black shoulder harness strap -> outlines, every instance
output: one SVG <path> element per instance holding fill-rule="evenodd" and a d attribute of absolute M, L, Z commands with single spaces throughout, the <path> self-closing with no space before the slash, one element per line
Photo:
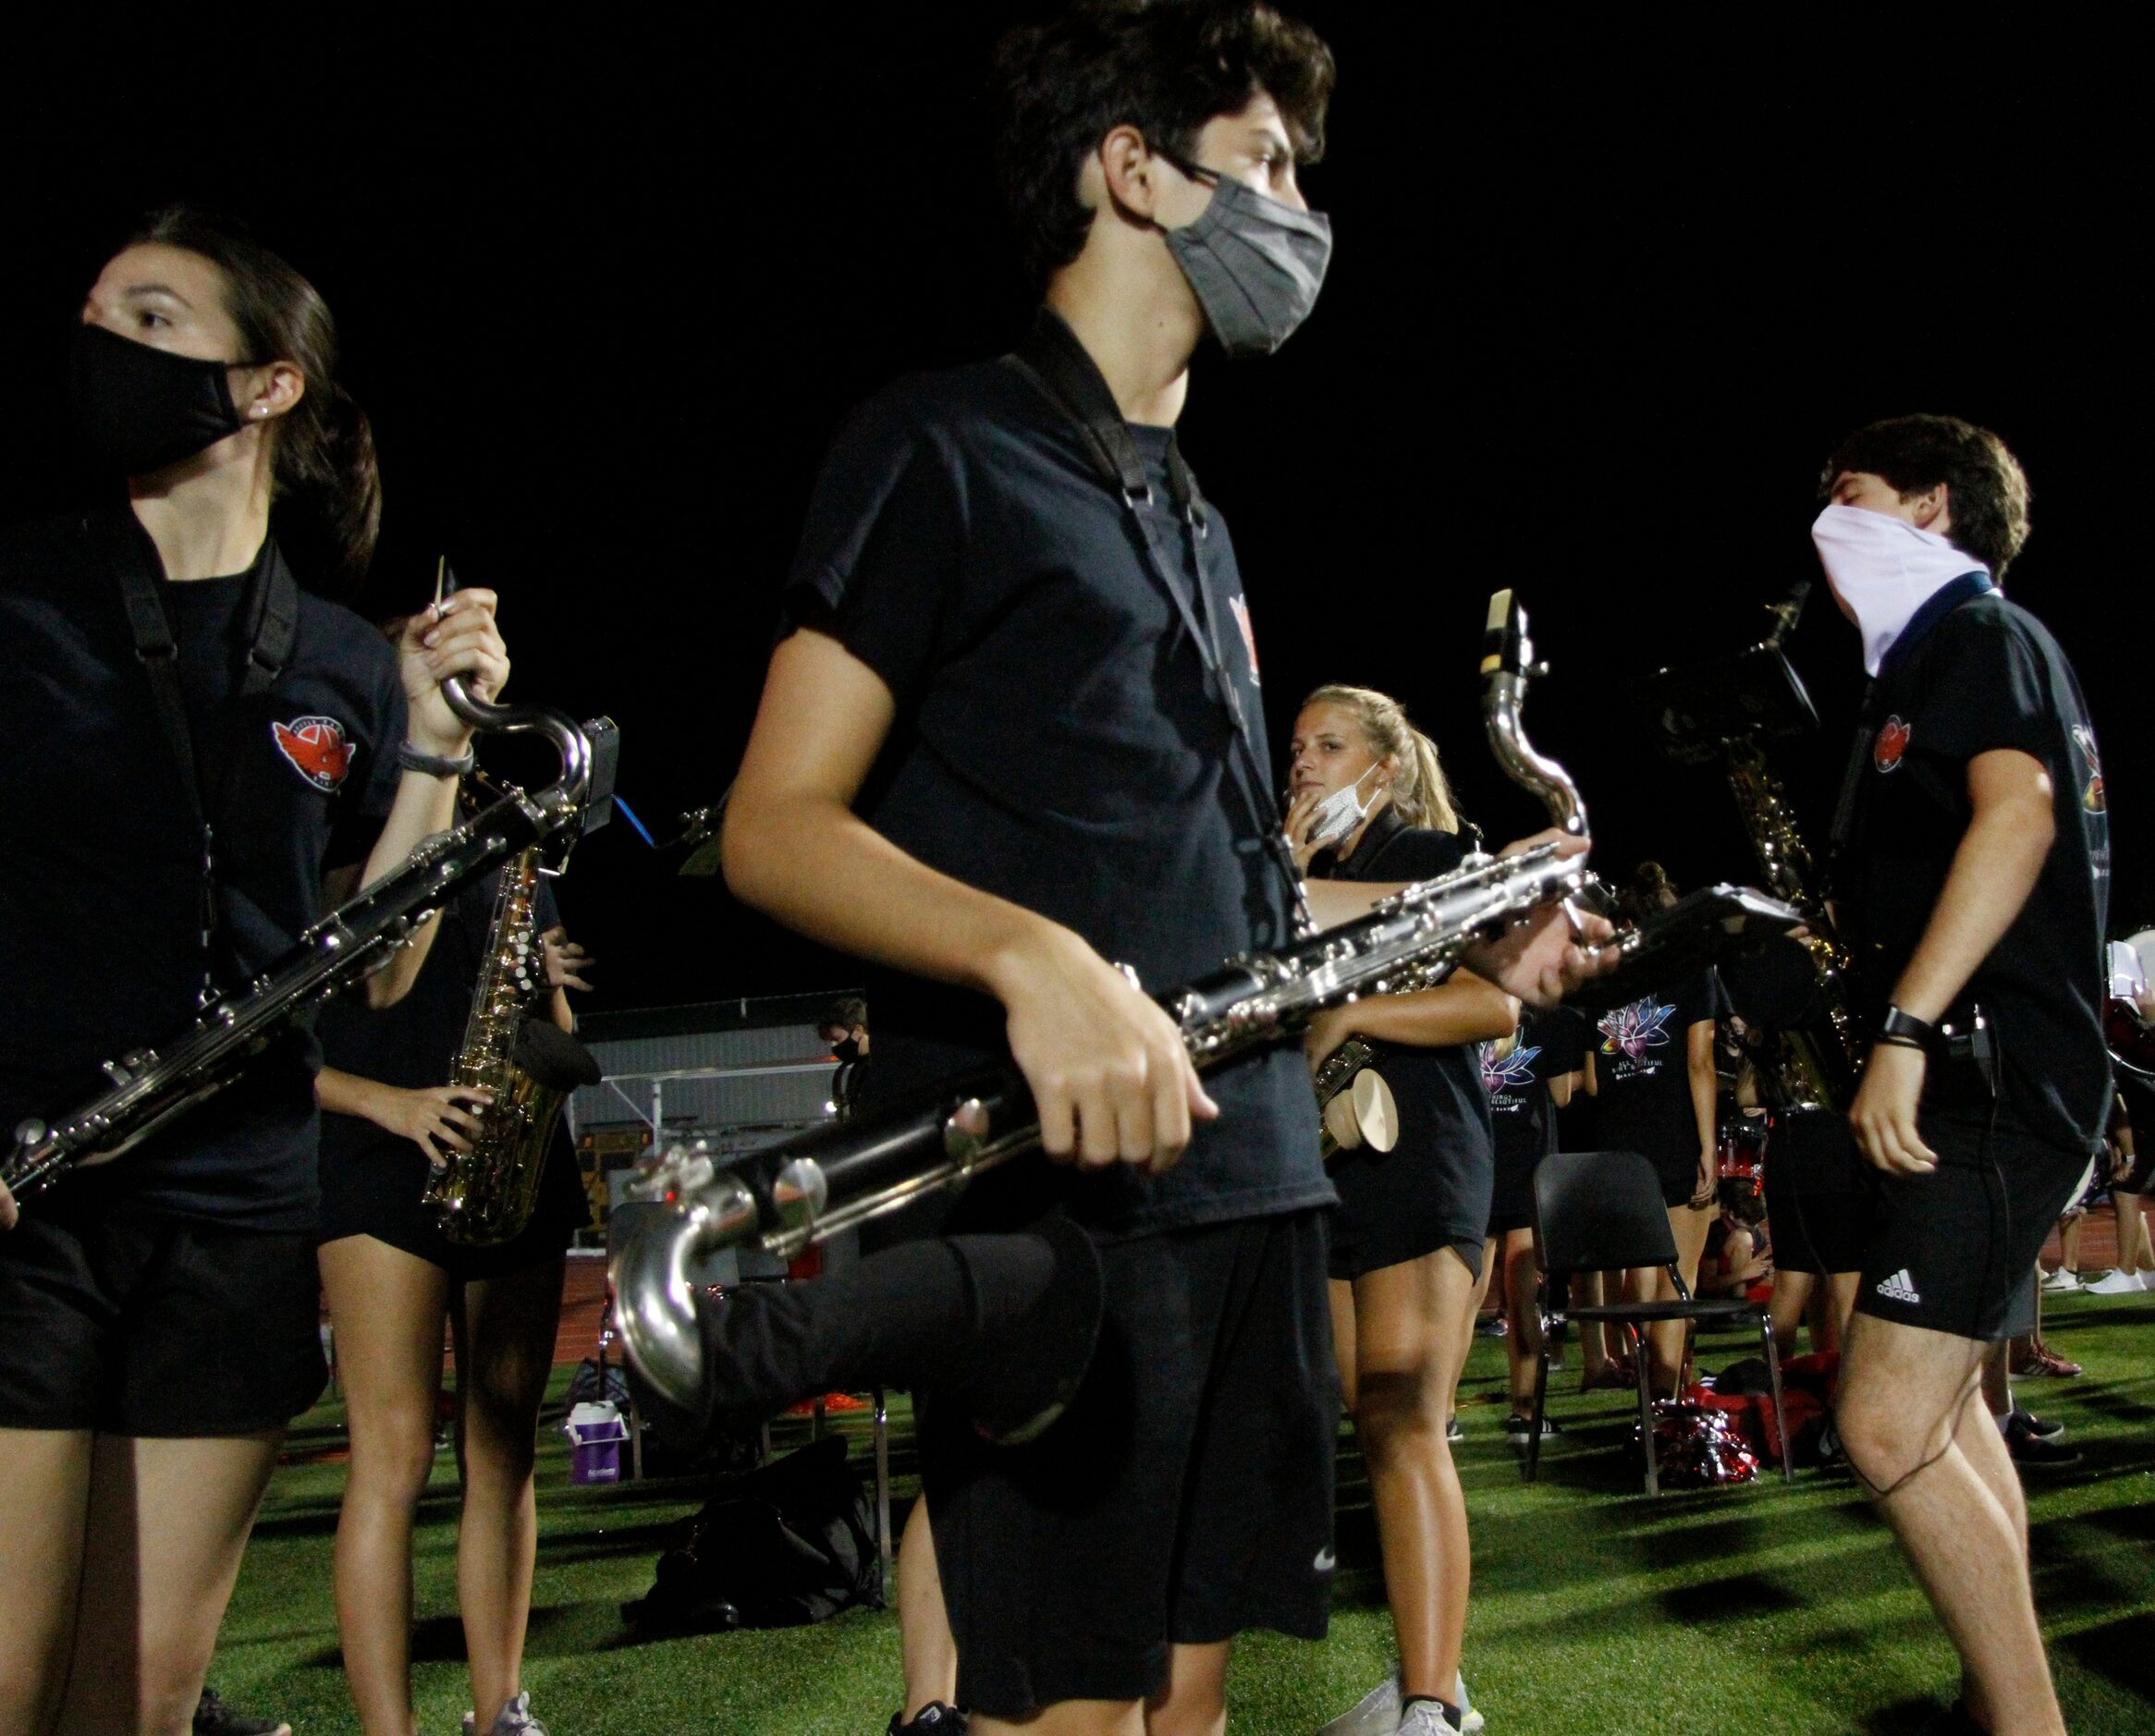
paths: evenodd
<path fill-rule="evenodd" d="M 1311 924 L 1303 887 L 1277 819 L 1266 807 L 1272 776 L 1258 753 L 1245 699 L 1226 666 L 1216 633 L 1223 601 L 1214 595 L 1200 547 L 1209 532 L 1209 517 L 1200 489 L 1171 432 L 1166 454 L 1171 497 L 1193 542 L 1193 560 L 1202 594 L 1194 598 L 1180 559 L 1161 545 L 1157 526 L 1142 508 L 1152 504 L 1153 493 L 1142 453 L 1102 374 L 1065 322 L 1044 307 L 1032 332 L 1018 350 L 1002 359 L 1083 434 L 1098 474 L 1122 499 L 1157 578 L 1171 598 L 1199 655 L 1208 686 L 1230 715 L 1241 751 L 1251 808 L 1270 853 L 1287 879 L 1294 909 L 1306 930 Z"/>
<path fill-rule="evenodd" d="M 201 841 L 203 866 L 202 939 L 207 959 L 219 925 L 216 891 L 215 825 L 227 812 L 240 756 L 225 753 L 216 791 L 208 789 L 203 762 L 197 749 L 178 670 L 178 645 L 160 588 L 165 577 L 155 545 L 130 512 L 124 523 L 86 518 L 82 524 L 95 564 L 106 567 L 116 575 L 138 656 L 144 668 L 162 730 L 177 764 Z M 274 539 L 267 539 L 251 574 L 240 611 L 247 635 L 247 666 L 239 691 L 248 697 L 270 692 L 295 648 L 300 604 L 297 585 Z M 214 993 L 210 972 L 205 968 L 204 996 Z"/>

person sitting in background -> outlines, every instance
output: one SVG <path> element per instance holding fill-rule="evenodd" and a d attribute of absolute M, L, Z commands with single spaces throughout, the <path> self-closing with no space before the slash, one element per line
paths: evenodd
<path fill-rule="evenodd" d="M 1755 1181 L 1731 1177 L 1718 1184 L 1719 1215 L 1709 1228 L 1699 1270 L 1697 1294 L 1716 1296 L 1763 1299 L 1774 1277 L 1763 1196 Z"/>

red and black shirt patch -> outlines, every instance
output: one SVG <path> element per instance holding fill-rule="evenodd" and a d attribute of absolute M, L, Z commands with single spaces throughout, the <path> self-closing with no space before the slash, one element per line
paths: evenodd
<path fill-rule="evenodd" d="M 324 792 L 333 792 L 343 783 L 350 768 L 354 750 L 338 720 L 324 715 L 305 715 L 288 724 L 272 721 L 273 740 L 286 759 L 310 785 Z"/>

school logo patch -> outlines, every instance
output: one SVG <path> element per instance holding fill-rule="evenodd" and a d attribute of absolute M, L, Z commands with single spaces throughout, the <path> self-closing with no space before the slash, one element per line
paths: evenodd
<path fill-rule="evenodd" d="M 2093 731 L 2088 725 L 2073 726 L 2072 736 L 2086 762 L 2088 770 L 2081 795 L 2081 803 L 2085 811 L 2094 813 L 2106 813 L 2105 787 Z"/>
<path fill-rule="evenodd" d="M 1251 618 L 1244 596 L 1239 593 L 1229 600 L 1231 609 L 1239 627 L 1247 654 L 1253 682 L 1259 679 L 1258 655 Z"/>
<path fill-rule="evenodd" d="M 333 793 L 347 777 L 355 749 L 346 740 L 342 724 L 331 717 L 307 715 L 288 724 L 274 721 L 271 726 L 274 742 L 290 764 L 312 788 Z"/>
<path fill-rule="evenodd" d="M 1898 766 L 1908 746 L 1912 732 L 1910 726 L 1896 715 L 1891 715 L 1880 728 L 1874 746 L 1874 765 L 1880 774 L 1890 773 Z"/>

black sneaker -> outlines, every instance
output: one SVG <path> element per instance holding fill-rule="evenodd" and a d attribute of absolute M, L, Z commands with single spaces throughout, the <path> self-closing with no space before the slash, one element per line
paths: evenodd
<path fill-rule="evenodd" d="M 238 1712 L 227 1705 L 214 1688 L 205 1684 L 193 1716 L 192 1726 L 193 1736 L 292 1736 L 292 1726 L 280 1718 L 259 1718 Z"/>
<path fill-rule="evenodd" d="M 2016 1405 L 2012 1416 L 2036 1437 L 2048 1442 L 2062 1442 L 2066 1431 L 2066 1425 L 2062 1422 L 2040 1419 Z"/>
<path fill-rule="evenodd" d="M 968 1720 L 965 1713 L 939 1701 L 928 1703 L 912 1721 L 904 1721 L 902 1711 L 892 1715 L 888 1727 L 887 1736 L 965 1736 Z"/>
<path fill-rule="evenodd" d="M 2015 1465 L 2024 1469 L 2051 1471 L 2070 1468 L 2082 1463 L 2082 1455 L 2077 1449 L 2041 1436 L 2024 1420 L 2026 1413 L 2015 1412 L 2007 1423 L 2004 1436 L 2009 1454 Z"/>
<path fill-rule="evenodd" d="M 1524 1443 L 1534 1432 L 1532 1417 L 1525 1413 L 1514 1411 L 1505 1421 L 1506 1433 L 1515 1440 Z M 1545 1413 L 1541 1419 L 1540 1436 L 1545 1441 L 1559 1436 L 1562 1432 L 1561 1426 L 1555 1420 Z"/>

